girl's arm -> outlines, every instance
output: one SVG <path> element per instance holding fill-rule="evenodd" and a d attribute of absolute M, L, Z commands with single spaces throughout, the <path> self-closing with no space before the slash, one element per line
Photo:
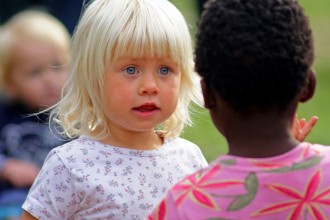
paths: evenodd
<path fill-rule="evenodd" d="M 37 220 L 37 218 L 36 218 L 29 213 L 25 211 L 23 211 L 23 213 L 21 217 L 21 220 Z"/>

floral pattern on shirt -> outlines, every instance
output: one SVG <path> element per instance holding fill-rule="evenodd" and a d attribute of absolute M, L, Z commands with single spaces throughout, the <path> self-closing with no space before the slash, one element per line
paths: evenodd
<path fill-rule="evenodd" d="M 24 209 L 39 219 L 144 219 L 165 195 L 170 187 L 184 177 L 207 165 L 206 161 L 198 147 L 190 142 L 181 138 L 167 139 L 162 147 L 156 150 L 146 151 L 133 150 L 106 145 L 86 137 L 80 138 L 51 151 L 46 160 L 43 167 L 30 191 L 26 201 L 23 205 Z"/>
<path fill-rule="evenodd" d="M 330 148 L 325 146 L 302 143 L 292 150 L 282 155 L 270 158 L 255 159 L 236 157 L 227 155 L 221 156 L 208 167 L 188 176 L 172 187 L 167 196 L 160 203 L 149 216 L 149 220 L 164 219 L 207 219 L 246 220 L 250 219 L 261 220 L 310 220 L 314 219 L 325 220 L 330 217 L 330 174 L 327 170 L 330 165 Z"/>

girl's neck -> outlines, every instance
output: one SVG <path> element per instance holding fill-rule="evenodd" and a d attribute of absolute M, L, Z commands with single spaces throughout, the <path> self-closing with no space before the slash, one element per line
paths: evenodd
<path fill-rule="evenodd" d="M 292 136 L 291 130 L 292 124 L 297 107 L 298 99 L 293 101 L 287 105 L 285 109 L 274 108 L 267 111 L 263 111 L 256 109 L 247 110 L 244 114 L 234 109 L 218 95 L 213 96 L 209 96 L 208 102 L 213 103 L 210 107 L 210 111 L 212 119 L 216 127 L 223 135 L 227 139 L 229 150 L 228 154 L 236 156 L 252 158 L 262 158 L 278 156 L 291 150 L 300 143 Z"/>
<path fill-rule="evenodd" d="M 261 158 L 277 156 L 287 152 L 294 148 L 299 142 L 294 139 L 291 133 L 291 120 L 287 118 L 275 117 L 268 116 L 263 117 L 263 116 L 254 117 L 250 119 L 233 122 L 231 126 L 227 127 L 225 131 L 225 135 L 229 146 L 229 154 L 231 155 L 254 158 Z"/>
<path fill-rule="evenodd" d="M 227 139 L 229 147 L 229 151 L 228 154 L 236 156 L 254 158 L 264 158 L 277 156 L 285 153 L 291 150 L 300 143 L 290 136 L 285 134 L 278 134 L 273 136 L 268 134 L 259 134 L 257 138 L 254 138 L 253 134 L 246 133 L 239 138 Z"/>
<path fill-rule="evenodd" d="M 138 150 L 153 150 L 158 148 L 163 145 L 164 140 L 162 136 L 158 134 L 156 134 L 153 130 L 140 132 L 124 130 L 122 129 L 111 129 L 110 134 L 104 138 L 101 139 L 100 142 L 110 145 L 129 149 Z"/>

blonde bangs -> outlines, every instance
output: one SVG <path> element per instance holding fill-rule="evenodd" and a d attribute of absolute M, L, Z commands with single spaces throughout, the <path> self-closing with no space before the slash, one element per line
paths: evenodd
<path fill-rule="evenodd" d="M 166 6 L 162 7 L 158 4 L 164 4 L 163 1 L 159 1 L 155 0 L 151 1 L 141 1 L 137 0 L 126 5 L 125 11 L 120 14 L 116 12 L 110 13 L 110 17 L 114 16 L 114 13 L 118 15 L 121 22 L 114 25 L 116 27 L 109 29 L 107 37 L 108 35 L 107 49 L 105 54 L 106 62 L 112 63 L 119 59 L 130 57 L 130 58 L 161 57 L 169 58 L 177 63 L 181 66 L 184 56 L 182 41 L 182 30 L 178 29 L 183 28 L 174 23 L 174 19 L 169 18 L 170 14 L 174 11 L 167 8 L 172 5 L 167 3 Z M 173 15 L 173 17 L 177 19 L 179 14 Z M 120 4 L 126 4 L 121 1 Z"/>
<path fill-rule="evenodd" d="M 181 46 L 177 45 L 178 39 L 170 32 L 169 28 L 164 25 L 164 28 L 159 28 L 159 24 L 155 24 L 156 22 L 151 21 L 143 23 L 143 18 L 137 17 L 136 19 L 132 19 L 132 21 L 125 26 L 121 32 L 116 40 L 114 45 L 112 54 L 111 61 L 115 61 L 119 59 L 130 57 L 131 58 L 143 58 L 147 57 L 151 58 L 154 57 L 159 58 L 164 57 L 169 58 L 176 63 L 181 60 L 182 55 L 178 49 Z"/>

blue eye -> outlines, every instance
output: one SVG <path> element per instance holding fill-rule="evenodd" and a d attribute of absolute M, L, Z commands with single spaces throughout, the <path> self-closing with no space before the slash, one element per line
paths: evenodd
<path fill-rule="evenodd" d="M 133 75 L 137 73 L 137 69 L 134 67 L 128 67 L 124 69 L 125 72 L 130 75 Z"/>
<path fill-rule="evenodd" d="M 161 67 L 159 70 L 159 74 L 164 75 L 165 75 L 169 74 L 170 70 L 168 67 Z"/>

